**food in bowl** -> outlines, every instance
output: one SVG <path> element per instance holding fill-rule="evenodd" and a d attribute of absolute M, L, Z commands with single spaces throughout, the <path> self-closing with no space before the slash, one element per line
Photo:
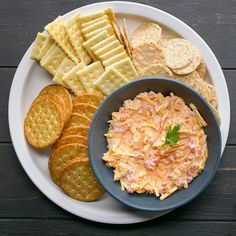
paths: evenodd
<path fill-rule="evenodd" d="M 207 138 L 203 128 L 207 125 L 194 105 L 187 106 L 182 98 L 176 96 L 172 93 L 168 96 L 164 96 L 160 93 L 155 93 L 151 91 L 138 94 L 133 100 L 125 100 L 123 106 L 116 112 L 112 112 L 112 118 L 109 122 L 109 129 L 107 135 L 108 151 L 104 154 L 103 159 L 108 167 L 114 168 L 114 181 L 120 181 L 121 190 L 131 193 L 135 192 L 140 194 L 145 193 L 153 194 L 161 200 L 165 199 L 178 189 L 184 188 L 188 188 L 189 183 L 203 170 L 208 155 L 207 142 Z"/>

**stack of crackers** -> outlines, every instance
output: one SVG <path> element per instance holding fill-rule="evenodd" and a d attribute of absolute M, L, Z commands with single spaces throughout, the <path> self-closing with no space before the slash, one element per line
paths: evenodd
<path fill-rule="evenodd" d="M 129 56 L 130 52 L 126 46 L 125 42 L 127 42 L 125 36 L 121 39 L 120 34 L 118 34 L 115 15 L 110 7 L 105 10 L 82 16 L 78 13 L 66 20 L 59 16 L 52 22 L 45 27 L 46 32 L 38 33 L 35 42 L 32 52 L 31 58 L 40 61 L 41 66 L 53 75 L 53 82 L 61 85 L 71 90 L 76 96 L 85 92 L 95 93 L 107 95 L 121 85 L 138 77 L 137 73 Z"/>

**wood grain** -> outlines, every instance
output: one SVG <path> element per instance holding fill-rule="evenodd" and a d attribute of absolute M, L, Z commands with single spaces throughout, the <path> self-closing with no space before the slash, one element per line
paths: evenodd
<path fill-rule="evenodd" d="M 18 1 L 14 0 L 1 0 L 0 15 L 0 43 L 1 47 L 0 60 L 0 66 L 17 66 L 21 58 L 34 39 L 37 32 L 42 31 L 44 26 L 58 16 L 81 6 L 96 2 L 95 0 L 77 1 L 71 0 L 45 0 L 41 1 L 27 0 Z M 235 55 L 236 47 L 235 32 L 236 20 L 235 16 L 236 8 L 235 0 L 229 0 L 224 5 L 221 0 L 211 0 L 207 2 L 200 0 L 191 1 L 183 0 L 171 0 L 167 1 L 163 0 L 156 1 L 144 0 L 134 1 L 143 3 L 166 11 L 181 19 L 195 30 L 210 46 L 224 68 L 235 68 L 236 63 L 236 59 Z"/>

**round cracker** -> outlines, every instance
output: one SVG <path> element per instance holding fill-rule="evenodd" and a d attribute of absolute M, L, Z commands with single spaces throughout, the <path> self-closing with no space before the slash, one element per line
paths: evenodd
<path fill-rule="evenodd" d="M 76 96 L 73 101 L 73 105 L 75 105 L 79 103 L 87 103 L 91 105 L 98 106 L 100 105 L 104 98 L 102 95 L 95 94 L 91 93 L 84 93 L 84 94 Z"/>
<path fill-rule="evenodd" d="M 154 77 L 169 78 L 173 78 L 173 74 L 171 70 L 169 68 L 162 64 L 152 64 L 154 65 L 150 65 L 144 68 L 143 70 L 139 71 L 139 76 L 144 77 Z"/>
<path fill-rule="evenodd" d="M 199 74 L 195 71 L 193 71 L 193 72 L 186 75 L 180 75 L 174 74 L 174 79 L 175 79 L 193 88 L 195 81 L 196 80 L 200 79 L 200 78 Z"/>
<path fill-rule="evenodd" d="M 221 124 L 221 118 L 219 113 L 215 107 L 213 107 L 210 103 L 210 106 L 212 110 L 219 125 Z"/>
<path fill-rule="evenodd" d="M 68 144 L 75 143 L 85 145 L 87 145 L 88 139 L 87 141 L 87 137 L 79 135 L 67 135 L 67 136 L 60 138 L 56 143 L 53 148 L 53 150 L 55 150 L 61 146 Z"/>
<path fill-rule="evenodd" d="M 84 201 L 92 201 L 96 200 L 102 196 L 105 192 L 103 188 L 101 186 L 96 179 L 90 166 L 89 161 L 88 159 L 82 159 L 84 160 L 77 159 L 79 160 L 74 160 L 68 163 L 64 169 L 60 180 L 60 185 L 66 194 L 73 198 L 77 200 Z"/>
<path fill-rule="evenodd" d="M 132 57 L 133 63 L 138 72 L 139 71 L 143 68 L 153 64 L 162 63 L 164 58 L 163 59 L 163 54 L 161 48 L 152 43 L 148 43 L 140 46 L 137 46 L 132 52 Z"/>
<path fill-rule="evenodd" d="M 48 147 L 54 144 L 60 136 L 62 132 L 64 127 L 65 121 L 62 108 L 52 99 L 47 95 L 42 95 L 34 101 L 27 114 L 25 119 L 24 126 L 24 133 L 28 143 L 34 147 L 39 149 Z"/>
<path fill-rule="evenodd" d="M 158 47 L 159 43 L 160 39 L 161 39 L 162 29 L 158 24 L 151 22 L 145 22 L 141 24 L 135 29 L 135 30 L 132 35 L 130 41 L 132 49 L 134 49 L 144 44 L 147 44 L 152 43 L 157 45 Z"/>
<path fill-rule="evenodd" d="M 166 47 L 163 47 L 164 56 L 165 60 L 165 65 L 172 69 L 176 69 L 181 68 L 186 66 L 192 61 L 193 57 L 193 49 L 190 43 L 190 42 L 185 39 L 179 38 L 174 38 L 176 39 L 172 39 L 167 42 Z"/>
<path fill-rule="evenodd" d="M 68 128 L 76 126 L 81 125 L 89 126 L 91 121 L 92 120 L 83 115 L 76 113 L 72 113 L 71 117 L 68 123 L 67 124 L 66 129 L 68 129 Z"/>
<path fill-rule="evenodd" d="M 72 100 L 70 95 L 66 88 L 63 87 L 63 86 L 55 84 L 52 84 L 47 86 L 39 93 L 41 94 L 48 93 L 52 93 L 57 95 L 61 97 L 65 104 L 66 118 L 67 123 L 69 121 L 72 111 Z"/>
<path fill-rule="evenodd" d="M 199 65 L 196 70 L 199 74 L 202 79 L 204 80 L 206 76 L 207 71 L 205 62 L 202 60 L 204 59 L 202 59 Z"/>
<path fill-rule="evenodd" d="M 50 172 L 52 178 L 55 183 L 59 185 L 60 183 L 60 178 L 63 170 L 67 163 L 72 160 L 78 157 L 84 158 L 88 158 L 88 150 L 86 145 L 71 143 L 73 144 L 66 144 L 52 151 L 52 152 L 50 156 L 48 165 Z"/>
<path fill-rule="evenodd" d="M 172 69 L 174 73 L 181 75 L 189 74 L 190 73 L 197 69 L 201 61 L 201 56 L 199 50 L 195 48 L 193 48 L 193 58 L 191 62 L 186 66 L 178 69 Z"/>
<path fill-rule="evenodd" d="M 69 135 L 77 135 L 85 137 L 89 136 L 88 135 L 89 128 L 88 126 L 80 125 L 79 126 L 75 126 L 67 129 L 64 129 L 62 136 L 63 137 L 65 137 Z"/>
<path fill-rule="evenodd" d="M 75 113 L 83 115 L 89 118 L 90 119 L 92 119 L 97 109 L 97 107 L 86 103 L 77 103 L 77 104 L 73 106 L 73 113 Z"/>

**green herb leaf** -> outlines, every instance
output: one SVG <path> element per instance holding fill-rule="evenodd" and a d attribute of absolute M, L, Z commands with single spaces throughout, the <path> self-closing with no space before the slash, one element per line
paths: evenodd
<path fill-rule="evenodd" d="M 173 145 L 177 144 L 177 143 L 179 139 L 179 134 L 180 126 L 178 123 L 176 126 L 175 124 L 172 128 L 171 125 L 168 129 L 168 131 L 166 137 L 165 144 L 168 144 Z"/>

